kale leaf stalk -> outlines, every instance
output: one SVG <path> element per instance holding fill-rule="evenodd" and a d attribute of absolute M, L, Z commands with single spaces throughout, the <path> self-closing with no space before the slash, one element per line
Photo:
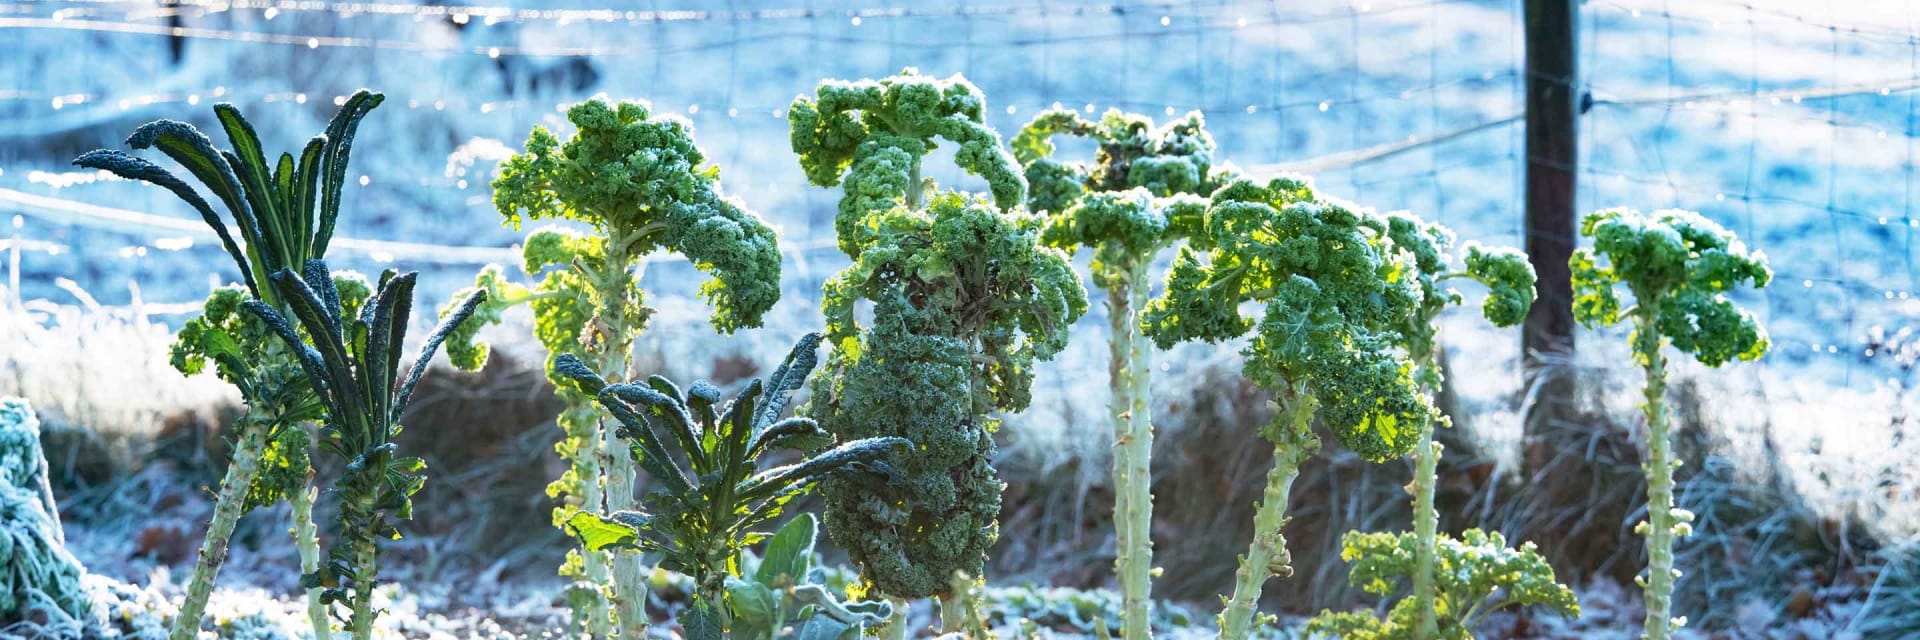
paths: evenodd
<path fill-rule="evenodd" d="M 835 225 L 840 247 L 854 262 L 826 283 L 822 303 L 831 350 L 826 374 L 816 379 L 807 413 L 838 438 L 903 437 L 916 445 L 886 458 L 892 478 L 836 477 L 823 481 L 828 535 L 850 553 L 868 590 L 888 596 L 904 612 L 905 599 L 940 596 L 949 632 L 977 612 L 953 591 L 955 573 L 980 577 L 986 550 L 996 538 L 1002 483 L 992 465 L 997 412 L 1017 412 L 1029 405 L 1034 362 L 1051 359 L 1065 346 L 1068 328 L 1086 309 L 1085 291 L 1064 253 L 1040 243 L 1042 219 L 1018 210 L 1027 193 L 1026 182 L 984 118 L 984 101 L 977 88 L 959 76 L 938 80 L 910 70 L 882 80 L 824 81 L 813 96 L 797 98 L 789 110 L 793 146 L 812 183 L 843 188 Z M 956 161 L 964 170 L 987 179 L 992 199 L 932 188 L 914 169 L 938 139 L 957 145 Z M 863 325 L 854 313 L 859 304 L 872 304 L 872 322 Z M 904 623 L 895 622 L 882 635 L 905 636 Z"/>
<path fill-rule="evenodd" d="M 281 269 L 299 269 L 307 260 L 323 257 L 336 224 L 352 143 L 360 121 L 384 99 L 380 94 L 362 90 L 346 100 L 322 134 L 309 139 L 298 158 L 285 152 L 271 165 L 252 126 L 232 104 L 216 104 L 213 110 L 233 149 L 220 151 L 201 131 L 183 122 L 162 119 L 139 127 L 126 141 L 134 149 L 156 148 L 183 167 L 224 206 L 241 237 L 237 241 L 222 218 L 196 188 L 161 167 L 139 157 L 108 149 L 85 153 L 73 163 L 165 188 L 198 212 L 238 268 L 242 285 L 217 288 L 205 302 L 202 315 L 184 324 L 171 351 L 173 367 L 187 375 L 199 374 L 211 362 L 218 376 L 239 389 L 248 409 L 233 427 L 236 434 L 229 464 L 220 484 L 214 512 L 169 637 L 184 640 L 197 636 L 215 579 L 228 554 L 228 543 L 238 519 L 251 509 L 286 499 L 293 505 L 293 537 L 303 559 L 317 555 L 318 544 L 311 526 L 311 492 L 310 437 L 304 424 L 318 418 L 322 406 L 301 381 L 298 360 L 259 320 L 241 312 L 242 301 L 250 299 L 286 311 L 289 303 L 264 278 Z M 355 276 L 343 276 L 339 289 L 364 298 L 366 284 Z M 314 636 L 323 640 L 331 634 L 323 614 L 313 616 Z M 309 611 L 322 610 L 320 589 L 309 589 Z"/>
<path fill-rule="evenodd" d="M 1140 640 L 1150 637 L 1152 564 L 1151 409 L 1152 345 L 1139 326 L 1151 286 L 1147 271 L 1158 254 L 1193 232 L 1204 215 L 1205 196 L 1237 172 L 1228 167 L 1215 167 L 1211 159 L 1215 146 L 1198 111 L 1158 128 L 1149 117 L 1110 110 L 1096 124 L 1070 110 L 1055 109 L 1042 112 L 1014 138 L 1012 146 L 1030 184 L 1028 209 L 1049 216 L 1043 241 L 1064 251 L 1082 247 L 1093 250 L 1092 281 L 1106 291 L 1109 324 L 1111 410 L 1114 434 L 1112 472 L 1115 494 L 1116 571 L 1122 594 L 1122 638 Z M 1097 146 L 1093 164 L 1052 160 L 1054 135 L 1087 137 Z"/>
<path fill-rule="evenodd" d="M 1273 464 L 1268 473 L 1261 501 L 1256 508 L 1253 539 L 1235 571 L 1234 589 L 1218 620 L 1221 638 L 1238 640 L 1248 637 L 1255 621 L 1259 598 L 1265 582 L 1271 577 L 1289 578 L 1293 575 L 1292 560 L 1284 533 L 1291 488 L 1299 473 L 1299 468 L 1319 451 L 1320 440 L 1312 431 L 1311 423 L 1316 407 L 1316 400 L 1305 383 L 1297 383 L 1276 394 L 1275 402 L 1278 410 L 1273 423 L 1263 432 L 1274 445 Z"/>
<path fill-rule="evenodd" d="M 616 382 L 632 379 L 630 350 L 651 314 L 637 280 L 646 255 L 661 250 L 679 253 L 714 278 L 701 286 L 700 295 L 714 307 L 712 326 L 724 333 L 758 325 L 779 296 L 780 259 L 775 233 L 755 214 L 719 191 L 718 174 L 693 141 L 691 124 L 680 118 L 653 115 L 646 103 L 595 99 L 570 107 L 567 117 L 577 131 L 564 142 L 542 126 L 532 130 L 524 152 L 506 160 L 494 182 L 494 205 L 516 230 L 526 220 L 574 220 L 592 225 L 591 235 L 550 227 L 529 233 L 522 248 L 525 272 L 542 278 L 530 287 L 512 283 L 496 265 L 482 271 L 475 287 L 493 294 L 478 314 L 484 322 L 498 322 L 507 307 L 527 303 L 534 312 L 536 337 L 547 350 L 549 377 L 568 406 L 558 420 L 567 437 L 557 447 L 570 469 L 547 490 L 559 502 L 552 523 L 564 529 L 577 512 L 612 513 L 636 509 L 634 454 L 601 419 L 592 394 L 585 394 L 555 366 L 564 354 L 581 359 L 598 377 Z M 577 578 L 569 597 L 586 634 L 614 636 L 607 609 L 610 600 L 620 637 L 644 638 L 650 618 L 645 610 L 647 582 L 638 554 L 626 548 L 611 554 L 585 547 L 571 551 L 561 574 Z M 452 337 L 448 349 L 457 366 L 476 369 L 484 363 L 487 347 L 474 341 L 481 323 L 472 323 Z"/>
<path fill-rule="evenodd" d="M 1743 284 L 1765 288 L 1772 276 L 1763 253 L 1749 251 L 1731 232 L 1693 211 L 1663 210 L 1647 214 L 1618 207 L 1593 213 L 1582 220 L 1581 233 L 1593 239 L 1593 247 L 1576 251 L 1570 261 L 1575 291 L 1574 316 L 1588 326 L 1609 326 L 1629 317 L 1633 322 L 1631 340 L 1635 357 L 1645 376 L 1643 412 L 1648 426 L 1648 453 L 1643 469 L 1648 479 L 1648 520 L 1636 526 L 1636 532 L 1647 537 L 1649 565 L 1647 574 L 1637 577 L 1646 599 L 1645 638 L 1667 640 L 1686 620 L 1671 614 L 1671 594 L 1681 573 L 1672 566 L 1675 539 L 1691 534 L 1692 513 L 1674 506 L 1674 470 L 1681 463 L 1673 458 L 1666 398 L 1666 361 L 1661 349 L 1666 343 L 1711 368 L 1733 360 L 1752 361 L 1764 355 L 1770 346 L 1766 333 L 1752 313 L 1738 307 L 1725 295 Z M 1634 306 L 1623 312 L 1617 290 L 1623 286 L 1633 297 Z"/>

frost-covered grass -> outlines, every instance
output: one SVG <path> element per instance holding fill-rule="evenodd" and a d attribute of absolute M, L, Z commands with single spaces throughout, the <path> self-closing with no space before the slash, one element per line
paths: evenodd
<path fill-rule="evenodd" d="M 1752 368 L 1714 377 L 1677 365 L 1678 425 L 1704 428 L 1714 447 L 1701 476 L 1682 475 L 1682 502 L 1702 515 L 1698 537 L 1681 544 L 1681 600 L 1718 605 L 1690 612 L 1698 628 L 1747 628 L 1822 634 L 1911 625 L 1920 576 L 1896 571 L 1894 550 L 1844 549 L 1865 539 L 1896 546 L 1913 537 L 1920 508 L 1911 460 L 1920 446 L 1901 434 L 1915 400 L 1891 389 L 1857 391 Z M 50 433 L 113 433 L 126 453 L 102 463 L 100 449 L 52 450 L 55 469 L 101 466 L 120 474 L 98 484 L 63 489 L 71 547 L 95 572 L 174 598 L 195 538 L 211 507 L 201 487 L 218 475 L 210 463 L 156 445 L 169 416 L 198 412 L 218 424 L 216 407 L 232 400 L 166 368 L 160 351 L 149 373 L 136 377 L 112 364 L 123 351 L 91 351 L 89 358 L 47 356 L 52 345 L 166 343 L 165 327 L 115 319 L 113 309 L 47 308 L 34 315 L 13 304 L 0 318 L 6 326 L 8 379 L 35 383 L 1 389 L 45 403 Z M 1110 556 L 1102 387 L 1100 335 L 1085 331 L 1036 382 L 1036 407 L 1006 422 L 1000 466 L 1011 485 L 991 575 L 996 585 L 1104 585 Z M 1257 488 L 1259 459 L 1232 463 L 1235 443 L 1263 418 L 1262 398 L 1230 375 L 1239 367 L 1233 346 L 1174 349 L 1156 384 L 1163 433 L 1155 458 L 1165 462 L 1155 484 L 1166 510 L 1157 523 L 1165 597 L 1182 598 L 1204 611 L 1227 577 Z M 406 637 L 478 633 L 490 623 L 521 634 L 555 623 L 565 608 L 553 599 L 560 585 L 547 573 L 564 544 L 538 536 L 514 540 L 529 551 L 502 565 L 485 546 L 491 535 L 420 520 L 389 567 L 406 586 L 396 624 L 415 625 Z M 1293 535 L 1301 578 L 1274 583 L 1279 606 L 1300 614 L 1355 601 L 1341 585 L 1346 568 L 1318 538 L 1351 528 L 1388 530 L 1404 520 L 1406 468 L 1334 459 L 1302 481 L 1301 535 Z M 1463 427 L 1491 458 L 1495 482 L 1476 485 L 1480 503 L 1512 500 L 1511 486 L 1497 483 L 1518 469 L 1519 387 L 1514 340 L 1461 317 L 1445 327 Z M 683 378 L 739 379 L 753 375 L 750 350 L 772 348 L 812 320 L 812 311 L 796 304 L 770 318 L 769 326 L 726 341 L 702 329 L 705 313 L 695 302 L 667 298 L 635 353 L 641 369 Z M 254 611 L 297 611 L 299 604 L 288 569 L 297 563 L 283 545 L 286 511 L 269 508 L 247 518 L 215 606 L 235 606 L 234 620 Z M 510 469 L 555 468 L 539 454 L 552 424 L 529 423 L 496 445 L 462 443 L 490 457 L 458 467 L 457 451 L 437 452 L 433 465 L 462 486 Z M 1593 336 L 1576 365 L 1594 389 L 1589 401 L 1596 413 L 1626 422 L 1636 413 L 1633 371 L 1624 367 L 1624 342 Z M 423 493 L 421 508 L 476 527 L 508 504 L 529 517 L 544 517 L 538 483 Z M 1562 628 L 1534 618 L 1525 624 L 1548 637 L 1570 637 L 1638 619 L 1638 602 L 1604 578 L 1580 584 L 1584 616 Z M 525 388 L 470 392 L 459 398 L 423 394 L 423 402 L 495 407 L 546 393 L 531 370 L 520 376 L 497 374 Z M 1747 491 L 1778 473 L 1802 499 L 1793 505 L 1777 495 Z M 1813 565 L 1822 557 L 1864 568 L 1835 577 Z M 521 334 L 527 319 L 511 317 L 490 339 Z M 1499 374 L 1462 374 L 1464 362 L 1493 362 Z M 1474 513 L 1448 515 L 1449 521 L 1503 527 Z M 45 381 L 56 377 L 103 382 L 56 388 Z M 499 412 L 500 408 L 447 414 L 447 420 Z M 507 347 L 510 360 L 540 361 Z M 1747 517 L 1754 508 L 1778 512 L 1768 518 Z M 1501 615 L 1492 629 L 1521 623 Z"/>

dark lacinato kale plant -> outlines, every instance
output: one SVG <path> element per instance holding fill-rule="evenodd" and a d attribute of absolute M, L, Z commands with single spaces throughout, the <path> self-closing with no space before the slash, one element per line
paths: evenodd
<path fill-rule="evenodd" d="M 1320 441 L 1311 426 L 1316 416 L 1345 447 L 1372 461 L 1385 461 L 1410 453 L 1434 411 L 1413 377 L 1414 363 L 1405 355 L 1403 330 L 1422 302 L 1413 256 L 1393 243 L 1388 217 L 1318 196 L 1303 178 L 1278 177 L 1263 184 L 1241 178 L 1222 187 L 1211 196 L 1202 227 L 1179 252 L 1162 295 L 1146 305 L 1144 330 L 1164 349 L 1184 340 L 1222 341 L 1252 334 L 1244 353 L 1246 376 L 1274 393 L 1278 412 L 1260 434 L 1274 444 L 1274 463 L 1255 520 L 1254 538 L 1236 573 L 1234 591 L 1220 617 L 1221 637 L 1240 640 L 1252 629 L 1259 595 L 1268 576 L 1292 574 L 1283 536 L 1289 492 L 1300 465 L 1317 451 Z M 1252 300 L 1264 309 L 1256 320 L 1241 315 L 1241 305 Z"/>
<path fill-rule="evenodd" d="M 1480 615 L 1504 605 L 1548 604 L 1571 616 L 1578 613 L 1570 591 L 1555 584 L 1552 569 L 1527 546 L 1518 552 L 1504 548 L 1504 538 L 1475 529 L 1463 532 L 1465 543 L 1438 532 L 1438 515 L 1433 503 L 1441 446 L 1434 441 L 1434 429 L 1447 423 L 1443 417 L 1417 426 L 1420 440 L 1413 453 L 1414 531 L 1402 535 L 1350 532 L 1343 540 L 1343 559 L 1356 562 L 1352 582 L 1377 595 L 1391 595 L 1405 576 L 1412 590 L 1380 620 L 1365 612 L 1322 613 L 1309 628 L 1338 637 L 1405 638 L 1416 640 L 1469 637 Z M 1398 211 L 1387 215 L 1387 234 L 1393 245 L 1413 258 L 1411 276 L 1420 288 L 1420 304 L 1400 328 L 1401 344 L 1413 363 L 1415 379 L 1428 399 L 1437 394 L 1443 381 L 1439 364 L 1438 319 L 1447 308 L 1465 303 L 1465 297 L 1449 285 L 1456 280 L 1473 280 L 1488 289 L 1481 314 L 1495 326 L 1510 327 L 1522 322 L 1535 297 L 1535 275 L 1524 254 L 1510 248 L 1489 248 L 1468 241 L 1462 267 L 1453 265 L 1454 234 L 1444 227 Z M 1496 587 L 1506 598 L 1504 602 L 1486 603 Z M 1488 558 L 1508 558 L 1513 562 L 1488 562 Z M 1523 580 L 1531 591 L 1514 586 Z"/>
<path fill-rule="evenodd" d="M 188 640 L 197 636 L 206 603 L 238 519 L 248 510 L 288 499 L 294 504 L 295 540 L 303 560 L 303 572 L 316 571 L 317 543 L 310 528 L 298 524 L 312 519 L 307 423 L 317 418 L 322 408 L 301 378 L 298 360 L 258 319 L 240 311 L 243 301 L 255 300 L 286 313 L 288 303 L 266 280 L 268 275 L 324 256 L 337 221 L 352 142 L 360 121 L 384 99 L 381 94 L 360 90 L 343 104 L 322 135 L 309 139 L 298 158 L 284 152 L 270 165 L 252 126 L 232 104 L 215 104 L 214 111 L 233 148 L 221 151 L 198 129 L 184 122 L 161 120 L 138 127 L 126 143 L 135 149 L 156 148 L 179 164 L 223 205 L 241 237 L 236 241 L 224 220 L 193 186 L 145 159 L 117 151 L 96 149 L 77 158 L 74 163 L 165 188 L 197 211 L 216 234 L 239 271 L 244 287 L 217 288 L 205 302 L 203 314 L 184 324 L 172 349 L 172 365 L 186 375 L 199 374 L 210 361 L 219 377 L 238 388 L 248 410 L 234 424 L 230 462 L 221 483 L 213 517 L 171 631 L 172 640 Z M 316 637 L 326 637 L 328 626 L 318 590 L 309 592 L 309 613 Z M 365 284 L 351 277 L 337 285 L 349 302 L 365 296 Z"/>
<path fill-rule="evenodd" d="M 1670 345 L 1710 368 L 1735 360 L 1755 361 L 1770 348 L 1766 332 L 1752 313 L 1738 307 L 1726 295 L 1743 284 L 1764 288 L 1773 277 L 1762 252 L 1750 252 L 1731 232 L 1693 211 L 1663 210 L 1647 214 L 1618 207 L 1593 213 L 1582 220 L 1581 233 L 1592 239 L 1593 247 L 1576 251 L 1570 260 L 1575 295 L 1574 316 L 1588 326 L 1606 326 L 1631 318 L 1633 355 L 1645 376 L 1643 409 L 1648 428 L 1646 460 L 1643 466 L 1648 482 L 1648 519 L 1635 529 L 1647 537 L 1649 568 L 1639 579 L 1646 601 L 1645 638 L 1667 640 L 1686 618 L 1671 616 L 1671 593 L 1681 572 L 1673 567 L 1674 539 L 1691 534 L 1692 513 L 1674 506 L 1673 472 L 1680 462 L 1673 457 L 1666 397 L 1667 371 L 1662 346 Z M 1618 291 L 1623 287 L 1632 297 L 1632 306 L 1623 309 Z"/>
<path fill-rule="evenodd" d="M 567 407 L 557 421 L 566 436 L 556 447 L 570 468 L 547 489 L 557 503 L 552 523 L 562 529 L 577 511 L 614 512 L 635 509 L 633 459 L 603 425 L 592 397 L 558 374 L 558 357 L 573 353 L 600 377 L 619 382 L 633 378 L 629 352 L 651 313 L 636 279 L 645 256 L 658 250 L 679 253 L 713 278 L 701 286 L 701 294 L 713 307 L 712 326 L 724 333 L 757 325 L 779 296 L 780 256 L 774 231 L 742 204 L 721 194 L 717 171 L 693 141 L 691 124 L 680 118 L 653 115 L 645 102 L 593 100 L 570 107 L 567 118 L 577 129 L 565 142 L 543 127 L 534 128 L 523 152 L 504 162 L 494 182 L 494 205 L 514 229 L 529 220 L 576 221 L 592 225 L 592 234 L 555 227 L 532 231 L 523 243 L 524 271 L 540 279 L 530 286 L 512 283 L 500 267 L 488 267 L 478 276 L 477 287 L 491 293 L 478 322 L 468 324 L 449 341 L 448 352 L 458 366 L 471 369 L 483 365 L 487 347 L 473 342 L 481 324 L 498 321 L 507 308 L 525 303 L 535 314 L 535 336 L 549 353 L 547 369 Z M 647 622 L 645 573 L 635 552 L 571 551 L 561 574 L 576 578 L 569 595 L 583 634 L 644 638 Z"/>
<path fill-rule="evenodd" d="M 580 511 L 571 516 L 568 524 L 588 549 L 628 548 L 659 555 L 661 567 L 690 575 L 697 584 L 693 607 L 681 620 L 693 640 L 772 636 L 734 633 L 736 619 L 755 629 L 767 623 L 769 602 L 751 598 L 760 591 L 730 588 L 742 576 L 739 560 L 743 550 L 768 536 L 755 528 L 780 515 L 786 504 L 822 479 L 843 474 L 871 474 L 870 466 L 909 443 L 901 438 L 877 437 L 837 443 L 810 418 L 782 417 L 791 392 L 799 389 L 816 365 L 820 334 L 807 334 L 766 381 L 755 380 L 723 406 L 720 390 L 701 380 L 685 390 L 656 375 L 645 384 L 609 384 L 571 353 L 559 356 L 554 370 L 600 403 L 622 426 L 616 434 L 627 441 L 631 456 L 659 487 L 642 497 L 639 508 L 608 513 Z M 795 463 L 762 469 L 763 455 L 789 449 L 811 449 L 815 452 Z M 813 531 L 807 530 L 805 548 L 810 559 Z M 798 560 L 784 552 L 777 561 L 791 565 Z M 779 567 L 762 564 L 762 574 Z"/>
<path fill-rule="evenodd" d="M 1140 328 L 1140 316 L 1152 286 L 1147 271 L 1159 253 L 1197 230 L 1205 213 L 1206 195 L 1236 172 L 1215 167 L 1212 156 L 1215 146 L 1198 111 L 1158 128 L 1145 116 L 1109 110 L 1098 123 L 1085 120 L 1072 110 L 1055 109 L 1042 112 L 1014 138 L 1012 146 L 1030 186 L 1028 209 L 1047 216 L 1043 242 L 1068 251 L 1083 247 L 1093 251 L 1091 270 L 1094 283 L 1105 290 L 1109 321 L 1111 409 L 1114 431 L 1112 471 L 1115 494 L 1116 569 L 1123 601 L 1122 637 L 1133 640 L 1149 637 L 1152 616 L 1151 579 L 1152 570 L 1151 397 L 1152 345 Z M 1054 135 L 1084 136 L 1097 146 L 1092 164 L 1054 160 Z"/>
<path fill-rule="evenodd" d="M 1029 404 L 1034 362 L 1050 359 L 1064 347 L 1069 327 L 1086 309 L 1086 294 L 1064 253 L 1041 245 L 1041 218 L 1018 211 L 1027 184 L 983 118 L 984 98 L 964 77 L 936 79 L 909 71 L 881 80 L 822 82 L 814 97 L 799 97 L 789 111 L 793 145 L 809 178 L 818 185 L 844 188 L 835 230 L 853 264 L 826 283 L 822 305 L 831 350 L 825 375 L 815 379 L 808 413 L 840 440 L 901 436 L 914 444 L 886 458 L 894 477 L 848 476 L 823 481 L 828 537 L 848 551 L 871 589 L 896 599 L 948 595 L 956 571 L 980 577 L 986 549 L 995 541 L 1002 483 L 992 465 L 997 412 L 1017 412 Z M 956 160 L 964 169 L 987 180 L 993 199 L 937 190 L 921 176 L 921 163 L 939 139 L 957 144 Z M 945 606 L 950 631 L 966 612 Z M 871 304 L 871 322 L 861 323 L 855 307 Z M 904 625 L 894 624 L 886 633 L 905 634 Z"/>
<path fill-rule="evenodd" d="M 415 387 L 447 335 L 469 318 L 486 297 L 484 290 L 468 293 L 426 341 L 406 378 L 399 377 L 400 358 L 411 313 L 415 274 L 382 273 L 378 288 L 355 314 L 344 302 L 345 296 L 322 260 L 310 260 L 300 276 L 287 269 L 272 273 L 271 284 L 299 323 L 299 330 L 272 305 L 256 299 L 245 303 L 246 310 L 267 324 L 296 356 L 312 393 L 320 399 L 326 413 L 317 448 L 340 458 L 346 469 L 335 485 L 340 510 L 326 560 L 319 570 L 302 578 L 307 588 L 323 588 L 323 603 L 346 603 L 351 613 L 340 617 L 356 640 L 370 640 L 377 611 L 372 607 L 378 569 L 378 541 L 400 537 L 395 521 L 411 518 L 411 497 L 424 485 L 424 460 L 399 456 L 393 441 L 401 429 L 399 420 Z"/>
<path fill-rule="evenodd" d="M 1441 570 L 1434 573 L 1432 608 L 1441 622 L 1432 633 L 1419 632 L 1426 609 L 1415 598 L 1403 598 L 1380 619 L 1369 612 L 1324 613 L 1310 621 L 1305 629 L 1309 636 L 1347 640 L 1401 640 L 1418 637 L 1471 640 L 1471 630 L 1485 615 L 1507 607 L 1545 606 L 1570 617 L 1578 615 L 1579 609 L 1572 590 L 1555 582 L 1552 569 L 1529 541 L 1516 550 L 1508 547 L 1503 535 L 1470 528 L 1459 540 L 1443 536 L 1431 552 Z M 1372 594 L 1387 596 L 1400 589 L 1404 578 L 1417 572 L 1423 543 L 1418 533 L 1347 533 L 1343 538 L 1342 559 L 1353 563 L 1349 578 L 1352 584 Z"/>

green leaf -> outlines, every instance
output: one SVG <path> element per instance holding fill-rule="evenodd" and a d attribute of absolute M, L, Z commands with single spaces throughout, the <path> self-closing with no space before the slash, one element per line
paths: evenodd
<path fill-rule="evenodd" d="M 860 637 L 860 627 L 823 616 L 813 616 L 808 618 L 798 628 L 793 640 L 853 640 Z"/>
<path fill-rule="evenodd" d="M 728 577 L 725 584 L 731 601 L 733 631 L 736 636 L 747 637 L 754 637 L 766 634 L 771 630 L 774 623 L 777 604 L 775 593 L 772 589 L 759 583 Z M 761 633 L 748 633 L 748 629 L 761 631 Z"/>
<path fill-rule="evenodd" d="M 200 213 L 204 221 L 218 236 L 224 248 L 241 272 L 243 281 L 256 298 L 262 294 L 246 256 L 232 237 L 227 227 L 204 199 L 190 186 L 161 167 L 138 157 L 111 150 L 95 150 L 83 154 L 73 161 L 76 166 L 106 170 L 126 179 L 144 181 L 169 190 Z"/>
<path fill-rule="evenodd" d="M 759 584 L 777 588 L 795 585 L 803 582 L 811 565 L 817 533 L 817 523 L 813 515 L 802 513 L 780 528 L 767 543 L 766 551 L 754 578 Z"/>
<path fill-rule="evenodd" d="M 843 603 L 823 586 L 810 584 L 793 587 L 789 596 L 797 603 L 814 609 L 816 618 L 825 618 L 856 626 L 873 626 L 886 622 L 895 613 L 890 603 L 878 600 Z"/>
<path fill-rule="evenodd" d="M 612 548 L 637 548 L 639 539 L 637 530 L 629 525 L 581 510 L 567 520 L 568 527 L 587 549 L 597 551 Z"/>
<path fill-rule="evenodd" d="M 681 624 L 685 630 L 687 640 L 723 640 L 725 633 L 718 616 L 711 603 L 697 602 L 685 611 L 681 620 Z"/>

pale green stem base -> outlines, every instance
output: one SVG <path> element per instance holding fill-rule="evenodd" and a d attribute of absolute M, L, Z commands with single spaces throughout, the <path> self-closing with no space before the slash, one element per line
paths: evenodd
<path fill-rule="evenodd" d="M 624 638 L 645 638 L 650 622 L 646 609 L 649 587 L 640 554 L 631 550 L 619 550 L 606 555 L 611 567 L 615 587 L 612 603 L 617 616 L 620 636 Z M 602 462 L 605 466 L 605 500 L 608 513 L 638 509 L 634 494 L 635 465 L 629 450 L 610 430 L 603 430 Z"/>
<path fill-rule="evenodd" d="M 911 636 L 910 622 L 911 604 L 908 600 L 892 596 L 884 596 L 890 604 L 894 613 L 877 631 L 877 635 L 880 640 L 905 640 Z"/>
<path fill-rule="evenodd" d="M 374 543 L 369 537 L 354 542 L 354 559 L 356 580 L 353 586 L 351 622 L 353 640 L 371 640 L 374 620 L 376 615 L 373 605 L 374 594 L 377 583 L 377 551 Z"/>
<path fill-rule="evenodd" d="M 610 244 L 606 258 L 608 270 L 599 284 L 602 289 L 601 328 L 604 332 L 594 341 L 596 372 L 609 381 L 623 382 L 631 379 L 629 355 L 633 342 L 633 334 L 639 327 L 634 321 L 637 310 L 625 298 L 632 282 L 627 270 L 629 262 L 624 241 Z M 617 620 L 619 637 L 631 639 L 646 638 L 650 622 L 646 609 L 649 587 L 639 553 L 631 550 L 620 550 L 607 554 L 613 580 L 612 604 Z M 605 513 L 637 510 L 638 502 L 634 492 L 637 469 L 630 448 L 602 420 L 597 443 L 604 487 Z M 582 482 L 592 482 L 589 476 Z"/>
<path fill-rule="evenodd" d="M 604 503 L 601 487 L 601 455 L 598 443 L 602 440 L 597 407 L 589 400 L 566 410 L 571 415 L 568 423 L 574 425 L 567 438 L 585 446 L 571 456 L 572 471 L 578 485 L 571 491 L 581 502 L 579 509 L 597 511 Z M 583 610 L 575 613 L 584 616 L 584 630 L 593 637 L 604 638 L 614 637 L 611 609 L 605 589 L 611 584 L 608 552 L 589 550 L 582 546 L 578 549 L 582 565 L 580 580 L 593 586 Z"/>
<path fill-rule="evenodd" d="M 300 558 L 302 575 L 315 573 L 319 567 L 320 552 L 317 537 L 317 528 L 312 518 L 313 507 L 317 494 L 317 489 L 311 486 L 313 472 L 309 469 L 307 484 L 291 497 L 293 527 L 291 533 Z M 307 610 L 315 640 L 331 640 L 331 625 L 327 612 L 327 608 L 321 599 L 324 588 L 315 588 L 306 590 Z"/>
<path fill-rule="evenodd" d="M 1417 640 L 1430 640 L 1438 635 L 1435 605 L 1434 577 L 1438 514 L 1434 506 L 1434 495 L 1437 472 L 1437 464 L 1444 447 L 1433 440 L 1436 424 L 1430 423 L 1424 428 L 1415 456 L 1416 466 L 1413 481 L 1416 548 L 1413 582 L 1413 596 L 1418 616 L 1413 638 Z"/>
<path fill-rule="evenodd" d="M 229 552 L 229 540 L 244 509 L 247 493 L 256 475 L 266 440 L 268 424 L 258 415 L 250 411 L 237 422 L 239 433 L 230 464 L 219 487 L 214 515 L 200 550 L 187 592 L 170 632 L 170 640 L 192 640 L 197 637 L 207 602 L 217 575 Z"/>
<path fill-rule="evenodd" d="M 1661 339 L 1653 328 L 1655 320 L 1650 307 L 1643 301 L 1648 310 L 1636 312 L 1635 350 L 1643 365 L 1645 377 L 1645 395 L 1643 408 L 1648 427 L 1648 459 L 1643 468 L 1648 481 L 1648 521 L 1640 526 L 1647 539 L 1649 565 L 1647 575 L 1641 577 L 1646 608 L 1645 637 L 1650 640 L 1668 640 L 1677 626 L 1671 612 L 1671 598 L 1677 574 L 1673 567 L 1673 547 L 1682 522 L 1674 507 L 1673 472 L 1678 463 L 1673 459 L 1669 437 L 1670 426 L 1665 396 L 1667 380 L 1665 357 L 1660 353 Z"/>
<path fill-rule="evenodd" d="M 1262 500 L 1255 513 L 1254 538 L 1236 571 L 1234 591 L 1218 620 L 1222 640 L 1243 640 L 1250 635 L 1264 583 L 1273 575 L 1285 577 L 1291 574 L 1290 559 L 1283 533 L 1291 486 L 1298 476 L 1299 467 L 1315 450 L 1317 443 L 1309 428 L 1313 410 L 1311 399 L 1295 390 L 1296 394 L 1282 400 L 1282 407 L 1275 426 L 1283 431 L 1269 435 L 1277 438 L 1273 467 L 1269 472 Z"/>
<path fill-rule="evenodd" d="M 1108 290 L 1110 324 L 1112 410 L 1115 435 L 1112 470 L 1115 493 L 1116 571 L 1122 596 L 1122 639 L 1145 640 L 1151 637 L 1152 521 L 1153 502 L 1150 465 L 1153 437 L 1150 402 L 1152 354 L 1150 342 L 1138 325 L 1137 312 L 1145 306 L 1146 292 L 1144 263 L 1129 272 L 1127 281 Z"/>

